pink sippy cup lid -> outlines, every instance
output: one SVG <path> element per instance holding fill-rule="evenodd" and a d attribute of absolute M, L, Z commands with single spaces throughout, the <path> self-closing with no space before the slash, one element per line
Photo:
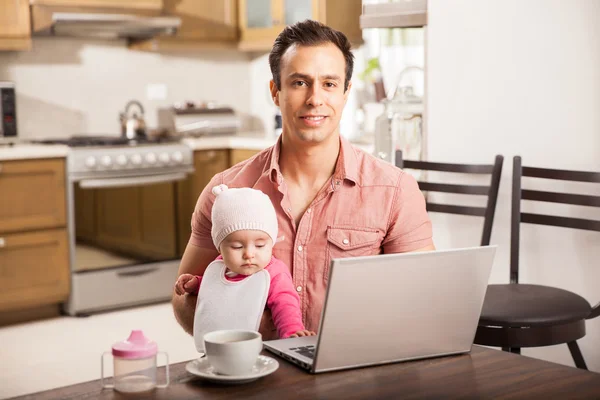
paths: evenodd
<path fill-rule="evenodd" d="M 158 348 L 157 343 L 144 336 L 142 330 L 132 330 L 131 334 L 126 340 L 115 343 L 112 348 L 112 352 L 113 356 L 129 359 L 137 359 L 149 357 L 157 354 Z"/>

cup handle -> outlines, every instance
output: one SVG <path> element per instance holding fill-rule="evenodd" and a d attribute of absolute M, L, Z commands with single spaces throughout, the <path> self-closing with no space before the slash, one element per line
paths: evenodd
<path fill-rule="evenodd" d="M 166 379 L 166 383 L 162 385 L 158 385 L 155 387 L 160 388 L 166 388 L 169 384 L 170 380 L 169 373 L 169 361 L 168 354 L 165 352 L 158 352 L 158 354 L 162 354 L 165 356 L 166 362 L 165 367 Z"/>
<path fill-rule="evenodd" d="M 102 389 L 108 388 L 110 389 L 114 388 L 114 384 L 109 384 L 105 385 L 104 382 L 104 356 L 108 354 L 111 355 L 113 354 L 110 352 L 104 352 L 101 356 L 101 381 Z"/>

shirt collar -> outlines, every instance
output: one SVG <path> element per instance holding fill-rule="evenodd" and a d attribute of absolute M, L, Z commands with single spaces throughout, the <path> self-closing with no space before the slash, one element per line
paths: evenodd
<path fill-rule="evenodd" d="M 353 147 L 348 140 L 340 136 L 340 152 L 333 175 L 334 180 L 348 180 L 356 184 L 358 179 L 358 163 L 355 149 Z M 275 183 L 280 184 L 282 179 L 279 163 L 279 158 L 282 138 L 280 136 L 275 144 L 272 148 L 268 172 L 270 181 L 275 184 Z"/>

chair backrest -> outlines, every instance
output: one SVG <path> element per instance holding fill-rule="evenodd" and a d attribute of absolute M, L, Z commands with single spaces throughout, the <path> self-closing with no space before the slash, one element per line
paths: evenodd
<path fill-rule="evenodd" d="M 484 217 L 484 223 L 481 241 L 482 246 L 489 244 L 495 212 L 503 161 L 503 156 L 497 154 L 493 164 L 465 164 L 404 160 L 402 156 L 402 151 L 398 150 L 396 154 L 396 167 L 428 171 L 438 171 L 442 172 L 491 175 L 490 186 L 459 184 L 437 183 L 418 181 L 419 187 L 422 191 L 488 196 L 486 207 L 464 206 L 426 202 L 427 212 L 436 212 Z"/>
<path fill-rule="evenodd" d="M 564 181 L 600 183 L 600 172 L 593 172 L 527 167 L 522 166 L 521 156 L 514 156 L 513 162 L 512 204 L 511 221 L 511 240 L 510 279 L 511 283 L 518 283 L 519 271 L 519 257 L 520 223 L 526 223 L 596 231 L 600 232 L 600 220 L 577 218 L 521 212 L 521 200 L 530 200 L 555 203 L 596 207 L 600 207 L 600 196 L 522 189 L 522 177 L 530 177 Z"/>

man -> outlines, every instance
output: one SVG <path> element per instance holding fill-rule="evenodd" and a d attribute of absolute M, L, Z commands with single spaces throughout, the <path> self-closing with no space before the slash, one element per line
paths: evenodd
<path fill-rule="evenodd" d="M 223 183 L 231 187 L 252 187 L 266 193 L 274 204 L 278 217 L 279 231 L 273 254 L 290 267 L 296 289 L 300 297 L 303 319 L 307 330 L 317 331 L 326 290 L 329 264 L 332 258 L 415 251 L 433 250 L 431 223 L 426 213 L 424 200 L 415 180 L 397 168 L 356 149 L 340 136 L 339 123 L 351 86 L 353 59 L 348 40 L 343 34 L 317 22 L 308 20 L 285 28 L 277 38 L 269 57 L 273 80 L 269 83 L 273 100 L 282 111 L 283 131 L 277 143 L 254 157 L 216 175 L 200 195 L 192 220 L 192 233 L 178 272 L 201 275 L 207 266 L 218 255 L 211 238 L 212 187 Z M 186 331 L 192 333 L 196 296 L 186 295 L 172 298 L 176 318 Z M 268 310 L 263 317 L 260 330 L 264 339 L 276 338 Z"/>

